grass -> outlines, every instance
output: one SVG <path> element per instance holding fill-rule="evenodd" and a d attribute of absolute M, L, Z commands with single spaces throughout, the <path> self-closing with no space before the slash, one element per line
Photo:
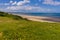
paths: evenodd
<path fill-rule="evenodd" d="M 53 23 L 41 22 L 29 21 L 22 19 L 16 20 L 12 18 L 6 17 L 4 17 L 0 16 L 0 40 L 60 40 L 60 23 Z"/>

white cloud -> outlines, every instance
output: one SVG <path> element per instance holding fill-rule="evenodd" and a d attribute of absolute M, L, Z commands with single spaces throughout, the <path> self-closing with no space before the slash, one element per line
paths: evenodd
<path fill-rule="evenodd" d="M 31 3 L 30 2 L 29 0 L 23 0 L 25 1 L 20 1 L 16 4 L 19 5 L 23 5 L 27 3 Z"/>
<path fill-rule="evenodd" d="M 18 3 L 16 1 L 12 3 L 12 5 L 16 5 Z"/>
<path fill-rule="evenodd" d="M 43 4 L 47 4 L 54 5 L 60 5 L 60 2 L 52 0 L 44 0 Z"/>
<path fill-rule="evenodd" d="M 0 3 L 0 5 L 14 5 L 21 6 L 25 4 L 30 3 L 30 0 L 26 0 L 20 1 L 16 2 L 18 1 L 9 0 L 11 1 L 8 3 Z"/>
<path fill-rule="evenodd" d="M 26 3 L 24 1 L 20 1 L 16 4 L 18 5 L 22 5 Z"/>
<path fill-rule="evenodd" d="M 32 7 L 30 6 L 10 6 L 12 7 L 8 7 L 5 9 L 12 10 L 32 10 Z"/>
<path fill-rule="evenodd" d="M 20 2 L 15 1 L 11 1 L 8 3 L 0 3 L 0 5 L 11 5 L 9 4 L 14 5 L 21 6 L 25 4 L 30 3 L 30 0 L 24 0 L 22 1 L 18 1 Z"/>
<path fill-rule="evenodd" d="M 11 6 L 12 5 L 16 5 L 17 3 L 17 1 L 13 2 L 14 1 L 10 1 Z"/>
<path fill-rule="evenodd" d="M 36 6 L 10 6 L 12 7 L 8 7 L 5 9 L 12 11 L 21 11 L 22 10 L 30 12 L 49 12 L 53 10 L 47 8 L 43 8 L 39 6 L 40 7 Z"/>
<path fill-rule="evenodd" d="M 11 5 L 19 5 L 17 6 L 21 5 L 19 6 L 26 4 L 26 3 L 30 3 L 30 0 L 25 0 L 21 1 L 18 2 L 16 0 L 15 2 L 11 1 L 10 2 Z"/>
<path fill-rule="evenodd" d="M 10 3 L 13 3 L 13 1 L 10 1 Z"/>

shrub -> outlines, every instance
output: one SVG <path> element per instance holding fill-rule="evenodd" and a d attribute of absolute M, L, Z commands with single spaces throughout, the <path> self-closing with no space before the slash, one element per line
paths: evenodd
<path fill-rule="evenodd" d="M 0 12 L 0 16 L 5 17 L 14 18 L 12 19 L 19 20 L 24 19 L 25 20 L 29 20 L 25 18 L 23 18 L 20 16 L 7 13 L 3 12 Z"/>

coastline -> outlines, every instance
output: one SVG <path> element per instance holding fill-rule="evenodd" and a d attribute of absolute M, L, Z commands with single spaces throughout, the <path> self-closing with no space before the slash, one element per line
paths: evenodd
<path fill-rule="evenodd" d="M 18 14 L 14 14 L 12 15 L 17 15 L 27 19 L 33 21 L 43 22 L 47 22 L 51 23 L 60 22 L 60 19 L 56 18 L 49 17 L 39 16 L 34 16 L 28 15 Z"/>

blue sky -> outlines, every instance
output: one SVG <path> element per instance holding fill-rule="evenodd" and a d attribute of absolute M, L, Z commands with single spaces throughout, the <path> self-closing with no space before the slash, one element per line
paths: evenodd
<path fill-rule="evenodd" d="M 0 11 L 11 12 L 37 12 L 50 13 L 60 13 L 60 0 L 0 0 Z"/>

